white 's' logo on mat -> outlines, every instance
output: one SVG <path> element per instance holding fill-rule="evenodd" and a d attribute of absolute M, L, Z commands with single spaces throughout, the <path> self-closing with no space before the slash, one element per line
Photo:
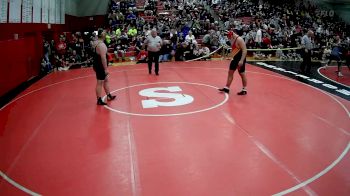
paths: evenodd
<path fill-rule="evenodd" d="M 155 99 L 142 100 L 142 104 L 143 108 L 154 108 L 162 106 L 165 107 L 170 107 L 186 105 L 191 103 L 195 100 L 192 96 L 184 94 L 174 93 L 176 92 L 180 92 L 183 90 L 178 86 L 173 86 L 169 87 L 166 87 L 150 88 L 139 91 L 139 95 L 146 97 L 153 98 Z M 165 91 L 170 92 L 172 93 L 160 92 L 158 91 Z"/>

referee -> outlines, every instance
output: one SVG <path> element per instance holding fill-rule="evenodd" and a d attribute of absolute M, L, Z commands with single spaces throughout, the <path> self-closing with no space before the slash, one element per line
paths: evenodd
<path fill-rule="evenodd" d="M 155 74 L 158 75 L 159 75 L 159 62 L 160 50 L 162 46 L 162 40 L 158 35 L 157 37 L 157 33 L 156 29 L 154 29 L 151 31 L 151 35 L 146 38 L 145 42 L 145 46 L 147 46 L 148 56 L 148 62 L 149 74 L 153 73 L 152 72 L 152 63 L 155 62 Z"/>
<path fill-rule="evenodd" d="M 302 38 L 301 43 L 303 49 L 302 53 L 303 57 L 303 61 L 300 67 L 300 72 L 303 74 L 309 75 L 310 74 L 311 66 L 311 58 L 313 46 L 312 42 L 312 38 L 314 34 L 313 31 L 309 30 Z"/>

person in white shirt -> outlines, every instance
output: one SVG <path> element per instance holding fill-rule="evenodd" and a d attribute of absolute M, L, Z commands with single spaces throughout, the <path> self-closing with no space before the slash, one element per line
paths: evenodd
<path fill-rule="evenodd" d="M 207 46 L 203 46 L 202 49 L 202 53 L 200 53 L 204 56 L 206 56 L 210 54 L 210 50 Z"/>
<path fill-rule="evenodd" d="M 195 37 L 192 33 L 192 31 L 189 31 L 188 35 L 186 35 L 185 40 L 187 43 L 193 43 L 191 42 L 195 41 Z"/>
<path fill-rule="evenodd" d="M 316 31 L 316 32 L 319 36 L 321 34 L 323 30 L 321 25 L 320 24 Z"/>
<path fill-rule="evenodd" d="M 145 46 L 147 46 L 148 56 L 148 62 L 149 74 L 153 73 L 152 72 L 152 63 L 154 60 L 155 64 L 155 74 L 158 75 L 159 75 L 159 60 L 160 50 L 162 46 L 162 40 L 158 35 L 157 37 L 157 32 L 154 28 L 151 32 L 151 35 L 148 36 L 145 41 Z"/>
<path fill-rule="evenodd" d="M 262 39 L 262 32 L 260 28 L 256 31 L 258 32 L 256 34 L 255 41 L 256 43 L 259 48 L 261 47 Z"/>

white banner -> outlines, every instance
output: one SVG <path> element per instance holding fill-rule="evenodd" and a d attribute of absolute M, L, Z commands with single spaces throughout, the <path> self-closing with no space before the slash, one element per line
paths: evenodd
<path fill-rule="evenodd" d="M 10 0 L 9 11 L 9 23 L 20 23 L 21 21 L 21 2 L 22 4 L 21 0 Z"/>
<path fill-rule="evenodd" d="M 56 20 L 55 21 L 56 13 L 55 9 L 56 5 L 56 1 L 54 0 L 49 0 L 49 23 L 51 24 L 55 24 Z"/>
<path fill-rule="evenodd" d="M 8 5 L 8 0 L 0 0 L 0 23 L 7 23 Z"/>
<path fill-rule="evenodd" d="M 55 0 L 56 4 L 55 6 L 55 10 L 56 18 L 55 16 L 56 21 L 55 22 L 56 24 L 60 24 L 61 16 L 60 18 L 61 10 L 61 0 Z"/>
<path fill-rule="evenodd" d="M 22 23 L 32 23 L 32 14 L 33 0 L 23 0 L 22 3 Z"/>
<path fill-rule="evenodd" d="M 33 0 L 33 23 L 41 23 L 41 0 Z"/>
<path fill-rule="evenodd" d="M 49 11 L 48 13 L 49 9 L 49 0 L 42 0 L 42 21 L 40 22 L 44 23 L 48 23 L 49 22 L 48 18 L 49 20 Z"/>
<path fill-rule="evenodd" d="M 61 6 L 60 4 L 61 8 L 60 12 L 61 10 L 60 18 L 61 16 L 60 23 L 61 24 L 65 24 L 65 0 L 61 0 Z"/>

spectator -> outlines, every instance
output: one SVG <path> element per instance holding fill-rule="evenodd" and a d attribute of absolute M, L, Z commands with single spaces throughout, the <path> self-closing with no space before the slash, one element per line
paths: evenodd
<path fill-rule="evenodd" d="M 255 42 L 257 47 L 260 48 L 261 48 L 262 44 L 262 31 L 259 27 L 256 34 Z"/>
<path fill-rule="evenodd" d="M 58 44 L 57 45 L 57 49 L 56 49 L 58 53 L 58 54 L 63 55 L 66 53 L 67 46 L 65 40 L 64 36 L 61 36 Z"/>
<path fill-rule="evenodd" d="M 74 50 L 73 49 L 72 54 L 69 59 L 69 63 L 74 63 L 74 64 L 83 62 L 81 60 L 81 56 L 77 54 L 76 50 Z"/>
<path fill-rule="evenodd" d="M 189 31 L 187 36 L 186 34 L 185 40 L 186 42 L 191 43 L 195 42 L 196 41 L 195 37 L 192 33 L 192 31 L 190 31 Z"/>
<path fill-rule="evenodd" d="M 52 71 L 52 67 L 50 62 L 45 59 L 47 58 L 43 58 L 41 62 L 41 73 L 44 75 L 50 73 Z"/>
<path fill-rule="evenodd" d="M 332 43 L 332 48 L 328 63 L 327 64 L 326 66 L 330 65 L 332 60 L 333 60 L 337 61 L 338 65 L 338 68 L 337 73 L 339 77 L 343 76 L 343 74 L 341 72 L 341 67 L 342 61 L 341 57 L 342 53 L 341 42 L 339 35 L 335 36 L 335 40 L 333 44 Z"/>
<path fill-rule="evenodd" d="M 166 62 L 170 60 L 171 58 L 172 44 L 170 40 L 164 40 L 163 43 L 163 45 L 160 51 L 159 63 L 160 62 Z"/>
<path fill-rule="evenodd" d="M 130 27 L 127 34 L 129 38 L 130 37 L 132 39 L 136 37 L 137 35 L 137 30 L 135 26 L 134 25 L 130 25 L 132 26 Z"/>

